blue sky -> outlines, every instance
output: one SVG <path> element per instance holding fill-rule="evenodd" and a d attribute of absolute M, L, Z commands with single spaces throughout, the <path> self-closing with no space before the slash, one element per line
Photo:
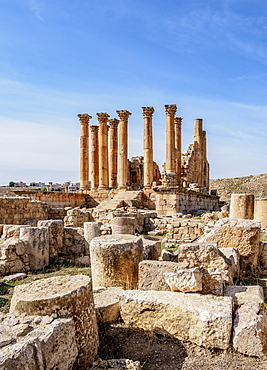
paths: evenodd
<path fill-rule="evenodd" d="M 143 154 L 143 125 L 142 106 L 154 106 L 154 158 L 161 167 L 165 159 L 165 104 L 178 104 L 177 116 L 183 117 L 183 152 L 193 140 L 193 118 L 203 118 L 204 128 L 207 132 L 208 154 L 212 178 L 235 177 L 267 172 L 266 157 L 267 129 L 267 2 L 262 0 L 61 0 L 1 0 L 0 13 L 0 186 L 12 181 L 79 181 L 79 128 L 78 113 L 87 113 L 94 117 L 90 124 L 97 124 L 96 112 L 108 112 L 113 119 L 118 109 L 128 109 L 132 114 L 129 120 L 129 157 Z"/>

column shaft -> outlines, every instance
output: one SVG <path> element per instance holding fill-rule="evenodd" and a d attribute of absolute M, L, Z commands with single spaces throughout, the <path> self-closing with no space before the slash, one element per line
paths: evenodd
<path fill-rule="evenodd" d="M 175 125 L 175 169 L 177 181 L 177 183 L 180 187 L 182 185 L 181 176 L 181 165 L 182 145 L 182 118 L 180 117 L 175 117 L 174 121 Z"/>
<path fill-rule="evenodd" d="M 97 113 L 99 124 L 99 185 L 98 189 L 108 189 L 108 127 L 107 123 L 109 116 L 107 113 Z"/>
<path fill-rule="evenodd" d="M 99 152 L 98 137 L 98 133 L 99 127 L 97 126 L 92 126 L 90 127 L 91 133 L 91 186 L 92 190 L 96 190 L 98 188 L 99 182 Z"/>
<path fill-rule="evenodd" d="M 109 187 L 114 188 L 118 187 L 117 186 L 117 182 L 118 164 L 118 128 L 119 120 L 115 118 L 109 120 L 110 126 L 110 150 L 109 171 Z"/>
<path fill-rule="evenodd" d="M 152 185 L 153 179 L 153 146 L 152 125 L 152 116 L 154 112 L 154 108 L 152 107 L 142 107 L 143 111 L 144 123 L 144 186 L 149 189 Z"/>
<path fill-rule="evenodd" d="M 87 114 L 78 114 L 78 115 L 80 122 L 80 190 L 89 190 L 89 131 L 88 127 L 89 121 L 92 117 Z"/>
<path fill-rule="evenodd" d="M 202 124 L 203 120 L 201 119 L 195 119 L 194 122 L 194 168 L 195 172 L 194 181 L 195 182 L 201 185 L 203 184 L 203 135 Z"/>
<path fill-rule="evenodd" d="M 166 164 L 165 169 L 166 173 L 175 173 L 175 142 L 174 121 L 174 116 L 176 112 L 177 108 L 175 104 L 171 105 L 165 105 L 166 115 Z"/>
<path fill-rule="evenodd" d="M 126 110 L 118 110 L 117 112 L 119 116 L 120 120 L 119 137 L 119 160 L 118 181 L 118 187 L 121 188 L 127 188 L 128 168 L 128 117 L 132 114 Z"/>

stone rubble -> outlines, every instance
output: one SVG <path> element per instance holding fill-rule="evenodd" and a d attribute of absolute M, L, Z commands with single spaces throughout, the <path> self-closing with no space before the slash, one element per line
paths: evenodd
<path fill-rule="evenodd" d="M 78 353 L 75 337 L 75 326 L 72 318 L 54 318 L 50 316 L 16 316 L 9 314 L 0 314 L 0 370 L 13 369 L 26 369 L 31 370 L 42 369 L 53 370 L 51 369 L 66 370 L 72 370 L 75 363 Z"/>

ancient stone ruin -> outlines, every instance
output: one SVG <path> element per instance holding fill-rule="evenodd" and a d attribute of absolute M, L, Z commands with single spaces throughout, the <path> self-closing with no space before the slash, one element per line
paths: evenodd
<path fill-rule="evenodd" d="M 71 195 L 46 192 L 30 192 L 26 196 L 0 197 L 0 288 L 13 281 L 15 285 L 8 313 L 0 313 L 0 370 L 15 369 L 147 369 L 138 359 L 138 353 L 128 358 L 100 358 L 103 328 L 122 325 L 125 331 L 139 330 L 152 337 L 156 335 L 195 345 L 208 350 L 237 354 L 245 361 L 250 357 L 267 368 L 267 319 L 264 302 L 266 292 L 258 282 L 267 277 L 267 242 L 260 240 L 265 226 L 264 203 L 260 204 L 248 195 L 234 195 L 229 209 L 225 206 L 220 209 L 218 196 L 208 195 L 209 167 L 206 155 L 206 136 L 200 119 L 195 120 L 194 142 L 185 154 L 181 154 L 181 117 L 175 117 L 176 105 L 166 107 L 166 161 L 163 174 L 158 173 L 158 167 L 153 161 L 152 130 L 153 107 L 144 107 L 144 156 L 129 162 L 127 151 L 128 142 L 127 125 L 131 113 L 126 110 L 118 111 L 119 119 L 110 119 L 108 113 L 98 113 L 99 126 L 91 126 L 91 162 L 89 167 L 89 114 L 79 115 L 81 126 L 81 193 Z M 91 266 L 90 276 L 81 274 L 46 277 L 47 268 L 62 266 Z M 18 279 L 33 278 L 25 283 Z M 136 190 L 142 184 L 144 188 Z"/>

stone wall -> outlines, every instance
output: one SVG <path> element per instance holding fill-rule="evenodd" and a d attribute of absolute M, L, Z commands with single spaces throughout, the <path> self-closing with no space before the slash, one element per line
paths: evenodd
<path fill-rule="evenodd" d="M 49 218 L 49 207 L 44 203 L 40 201 L 32 201 L 27 197 L 0 197 L 0 224 L 23 224 L 29 220 L 36 219 L 40 220 L 44 220 Z"/>
<path fill-rule="evenodd" d="M 193 221 L 187 220 L 179 220 L 171 218 L 172 219 L 165 217 L 161 218 L 155 218 L 150 220 L 150 228 L 155 229 L 148 234 L 155 235 L 166 234 L 165 238 L 161 241 L 168 247 L 173 246 L 182 243 L 190 243 L 199 237 L 204 234 L 204 223 L 200 222 Z"/>
<path fill-rule="evenodd" d="M 208 195 L 185 189 L 181 189 L 177 190 L 158 190 L 156 196 L 156 210 L 159 216 L 174 216 L 175 214 L 180 212 L 185 213 L 193 213 L 200 210 L 207 211 L 219 211 L 219 197 Z"/>
<path fill-rule="evenodd" d="M 98 203 L 93 197 L 88 194 L 69 193 L 50 191 L 32 191 L 26 190 L 25 192 L 21 191 L 15 192 L 16 194 L 21 195 L 25 195 L 31 199 L 31 200 L 35 200 L 44 202 L 48 204 L 51 208 L 78 207 L 82 206 L 90 208 L 91 207 L 95 207 Z"/>

